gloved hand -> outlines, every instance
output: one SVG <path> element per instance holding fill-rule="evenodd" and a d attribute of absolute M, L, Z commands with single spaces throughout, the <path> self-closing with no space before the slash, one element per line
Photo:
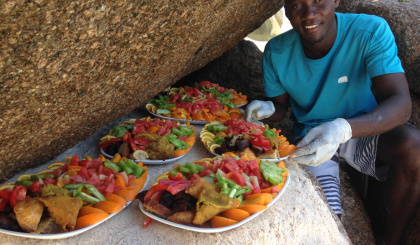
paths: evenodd
<path fill-rule="evenodd" d="M 245 117 L 246 121 L 249 121 L 254 123 L 258 123 L 262 123 L 258 121 L 269 117 L 274 114 L 275 110 L 275 108 L 272 102 L 268 101 L 255 100 L 251 102 L 250 102 L 246 108 L 245 113 Z"/>
<path fill-rule="evenodd" d="M 340 143 L 346 143 L 352 136 L 352 130 L 350 124 L 345 119 L 337 118 L 336 120 L 323 124 L 310 130 L 304 138 L 298 143 L 297 148 L 290 156 L 290 161 L 315 167 L 331 159 L 337 150 Z"/>

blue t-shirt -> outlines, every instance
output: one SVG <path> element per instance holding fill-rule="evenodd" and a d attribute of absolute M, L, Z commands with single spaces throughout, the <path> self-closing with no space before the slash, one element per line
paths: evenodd
<path fill-rule="evenodd" d="M 272 39 L 266 45 L 263 58 L 263 79 L 266 97 L 276 97 L 287 92 L 290 96 L 290 102 L 293 112 L 292 118 L 295 122 L 293 132 L 293 136 L 304 136 L 308 130 L 323 123 L 339 118 L 349 118 L 364 114 L 376 107 L 377 103 L 371 90 L 372 83 L 371 78 L 382 74 L 404 72 L 397 54 L 397 48 L 392 32 L 384 19 L 376 16 L 361 14 L 346 14 L 336 13 L 337 23 L 337 37 L 333 46 L 326 56 L 320 59 L 313 60 L 306 57 L 303 50 L 298 33 L 291 30 Z"/>

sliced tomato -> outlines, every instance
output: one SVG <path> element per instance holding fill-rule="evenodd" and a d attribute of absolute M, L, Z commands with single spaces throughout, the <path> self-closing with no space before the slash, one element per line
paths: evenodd
<path fill-rule="evenodd" d="M 205 170 L 200 171 L 198 175 L 201 177 L 203 177 L 211 174 L 214 173 L 212 170 L 208 169 L 203 169 Z"/>
<path fill-rule="evenodd" d="M 36 193 L 41 194 L 42 192 L 40 184 L 40 181 L 38 180 L 36 181 L 30 185 L 28 186 L 28 190 L 33 193 Z"/>
<path fill-rule="evenodd" d="M 70 164 L 71 165 L 76 166 L 80 165 L 78 163 L 79 159 L 79 155 L 77 154 L 75 154 L 72 158 Z"/>
<path fill-rule="evenodd" d="M 10 201 L 10 205 L 14 208 L 16 204 L 26 199 L 26 197 L 27 189 L 22 185 L 17 185 L 13 190 L 11 194 Z"/>
<path fill-rule="evenodd" d="M 238 172 L 232 172 L 232 178 L 234 182 L 242 187 L 244 187 L 246 184 L 246 179 Z"/>
<path fill-rule="evenodd" d="M 174 176 L 171 174 L 168 175 L 169 179 L 172 180 L 179 180 L 183 179 L 183 175 L 179 172 L 177 172 L 176 176 Z"/>
<path fill-rule="evenodd" d="M 92 162 L 88 160 L 80 160 L 78 163 L 78 165 L 83 167 L 90 168 L 90 167 L 92 164 Z"/>
<path fill-rule="evenodd" d="M 104 149 L 109 146 L 115 143 L 116 142 L 122 141 L 122 138 L 111 138 L 110 140 L 101 142 L 97 147 L 99 149 Z"/>
<path fill-rule="evenodd" d="M 253 139 L 250 139 L 250 143 L 255 146 L 262 147 L 265 151 L 269 151 L 271 147 L 270 145 L 270 141 L 266 139 L 265 138 L 264 136 L 260 136 Z"/>
<path fill-rule="evenodd" d="M 46 185 L 49 184 L 56 185 L 57 181 L 55 179 L 48 177 L 44 180 L 44 184 Z"/>
<path fill-rule="evenodd" d="M 155 185 L 154 185 L 149 189 L 152 190 L 167 190 L 168 186 L 159 184 Z"/>
<path fill-rule="evenodd" d="M 149 198 L 157 202 L 159 202 L 163 191 L 161 190 L 154 190 L 150 189 L 146 194 L 144 198 L 144 200 L 147 200 Z"/>
<path fill-rule="evenodd" d="M 95 174 L 93 174 L 88 180 L 87 178 L 86 184 L 90 184 L 96 187 L 100 186 L 101 185 L 101 181 L 97 175 Z"/>
<path fill-rule="evenodd" d="M 9 187 L 8 188 L 2 189 L 0 192 L 0 198 L 4 199 L 8 201 L 10 201 L 11 195 L 13 191 L 13 189 Z"/>
<path fill-rule="evenodd" d="M 0 211 L 2 211 L 6 206 L 9 202 L 5 199 L 1 198 L 0 199 Z"/>
<path fill-rule="evenodd" d="M 147 217 L 145 221 L 144 222 L 144 228 L 147 228 L 150 224 L 152 222 L 152 218 L 151 217 Z"/>
<path fill-rule="evenodd" d="M 105 193 L 114 193 L 115 189 L 115 179 L 112 179 L 112 181 L 108 183 L 108 184 L 105 189 Z"/>

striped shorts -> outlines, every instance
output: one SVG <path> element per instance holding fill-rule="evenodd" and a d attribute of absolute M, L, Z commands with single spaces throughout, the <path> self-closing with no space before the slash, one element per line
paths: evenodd
<path fill-rule="evenodd" d="M 381 181 L 385 181 L 389 169 L 385 167 L 383 168 L 376 168 L 375 163 L 379 135 L 365 138 L 351 139 L 345 143 L 340 145 L 340 146 L 332 159 L 315 167 L 308 166 L 309 171 L 313 173 L 319 181 L 328 201 L 328 202 L 332 209 L 337 214 L 341 214 L 340 182 L 339 173 L 339 160 L 341 156 L 348 164 L 360 172 L 371 176 Z"/>

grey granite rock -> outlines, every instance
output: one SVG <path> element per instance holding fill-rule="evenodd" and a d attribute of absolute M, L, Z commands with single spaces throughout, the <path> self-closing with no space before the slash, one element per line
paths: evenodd
<path fill-rule="evenodd" d="M 282 7 L 284 1 L 223 0 L 219 1 L 174 1 L 170 0 L 154 1 L 41 1 L 10 0 L 0 2 L 0 111 L 0 181 L 5 179 L 22 170 L 45 162 L 92 134 L 97 130 L 141 105 L 184 76 L 202 67 L 234 46 Z"/>

